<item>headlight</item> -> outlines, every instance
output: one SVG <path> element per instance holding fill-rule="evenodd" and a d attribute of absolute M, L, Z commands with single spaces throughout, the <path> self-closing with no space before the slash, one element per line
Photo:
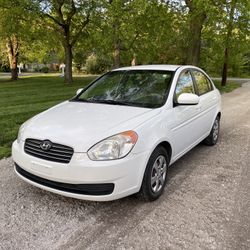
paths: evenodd
<path fill-rule="evenodd" d="M 119 159 L 125 157 L 132 149 L 137 141 L 138 137 L 136 133 L 133 131 L 127 131 L 110 137 L 98 143 L 91 148 L 89 150 L 87 154 L 91 160 L 101 161 L 102 160 L 110 160 Z"/>
<path fill-rule="evenodd" d="M 22 136 L 24 131 L 25 123 L 24 124 L 23 123 L 19 129 L 17 139 L 17 143 L 20 143 L 21 139 L 22 141 Z"/>

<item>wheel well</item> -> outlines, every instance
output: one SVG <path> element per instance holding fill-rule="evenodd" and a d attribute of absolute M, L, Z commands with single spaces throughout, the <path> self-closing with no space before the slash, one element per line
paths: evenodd
<path fill-rule="evenodd" d="M 171 160 L 172 152 L 172 148 L 169 142 L 165 141 L 161 142 L 158 146 L 161 146 L 165 148 L 168 154 L 169 160 L 170 162 Z"/>

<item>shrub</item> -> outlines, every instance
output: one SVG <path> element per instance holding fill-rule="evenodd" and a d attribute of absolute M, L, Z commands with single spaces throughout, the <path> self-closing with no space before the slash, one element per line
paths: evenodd
<path fill-rule="evenodd" d="M 39 70 L 43 73 L 48 73 L 49 71 L 49 67 L 45 66 L 43 67 Z"/>
<path fill-rule="evenodd" d="M 9 66 L 3 65 L 1 66 L 0 67 L 0 72 L 10 72 L 10 70 Z"/>
<path fill-rule="evenodd" d="M 40 69 L 37 67 L 32 70 L 35 72 L 40 72 Z"/>
<path fill-rule="evenodd" d="M 86 72 L 92 74 L 99 74 L 104 72 L 108 70 L 111 66 L 111 62 L 106 58 L 97 56 L 98 55 L 92 54 L 87 58 L 85 66 L 86 68 Z"/>

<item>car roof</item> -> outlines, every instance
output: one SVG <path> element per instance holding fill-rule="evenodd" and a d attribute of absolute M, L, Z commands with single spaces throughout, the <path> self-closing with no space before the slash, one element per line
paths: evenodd
<path fill-rule="evenodd" d="M 123 67 L 115 69 L 112 71 L 129 70 L 162 70 L 171 71 L 175 71 L 180 67 L 184 66 L 184 65 L 166 65 L 163 64 L 159 65 L 141 65 L 135 66 Z M 185 67 L 186 66 L 188 65 L 185 65 Z"/>

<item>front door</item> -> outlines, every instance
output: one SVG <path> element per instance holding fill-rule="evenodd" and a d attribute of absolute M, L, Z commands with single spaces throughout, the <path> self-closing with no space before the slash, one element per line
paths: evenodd
<path fill-rule="evenodd" d="M 201 111 L 201 107 L 200 103 L 196 105 L 174 105 L 174 106 L 171 112 L 171 121 L 169 121 L 169 125 L 172 132 L 172 135 L 175 142 L 173 147 L 173 160 L 178 158 L 195 145 L 200 138 L 202 133 L 201 122 L 199 118 Z M 192 76 L 190 70 L 186 70 L 181 73 L 177 82 L 174 97 L 174 102 L 177 103 L 177 99 L 180 94 L 185 93 L 191 93 L 196 94 L 195 87 Z"/>

